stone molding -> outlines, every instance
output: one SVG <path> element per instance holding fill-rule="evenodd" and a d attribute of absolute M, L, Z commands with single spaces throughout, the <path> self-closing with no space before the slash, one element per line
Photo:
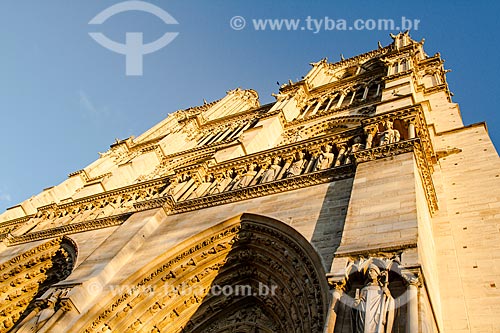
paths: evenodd
<path fill-rule="evenodd" d="M 11 246 L 35 241 L 57 237 L 65 235 L 88 231 L 110 227 L 117 226 L 122 224 L 133 214 L 131 213 L 122 214 L 108 217 L 61 226 L 54 228 L 37 231 L 18 236 L 13 236 L 9 234 L 5 237 L 4 242 L 7 246 Z"/>

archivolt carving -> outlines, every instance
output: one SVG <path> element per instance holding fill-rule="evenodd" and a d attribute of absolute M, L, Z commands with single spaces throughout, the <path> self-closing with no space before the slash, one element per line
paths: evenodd
<path fill-rule="evenodd" d="M 40 296 L 52 285 L 66 278 L 71 273 L 76 257 L 76 250 L 73 244 L 67 240 L 62 238 L 56 238 L 13 258 L 0 266 L 0 332 L 7 332 L 11 329 L 30 312 L 39 305 L 35 304 L 35 299 Z"/>
<path fill-rule="evenodd" d="M 124 285 L 124 293 L 116 296 L 103 308 L 90 309 L 95 319 L 90 323 L 81 323 L 73 328 L 83 332 L 99 332 L 106 329 L 116 332 L 223 332 L 242 331 L 246 326 L 264 332 L 322 332 L 325 323 L 328 289 L 319 257 L 307 241 L 294 230 L 281 222 L 260 216 L 244 214 L 216 226 L 187 241 L 188 247 L 176 252 L 170 251 L 140 271 L 146 273 L 139 277 L 131 277 Z"/>

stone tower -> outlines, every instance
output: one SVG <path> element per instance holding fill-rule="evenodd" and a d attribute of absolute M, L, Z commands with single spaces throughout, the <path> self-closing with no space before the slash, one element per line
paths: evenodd
<path fill-rule="evenodd" d="M 324 59 L 312 64 L 312 70 L 300 81 L 282 85 L 274 103 L 261 106 L 255 90 L 230 90 L 222 99 L 173 113 L 137 138 L 118 140 L 92 164 L 69 175 L 65 181 L 0 214 L 0 332 L 228 332 L 272 333 L 449 332 L 498 332 L 500 307 L 500 162 L 484 123 L 463 126 L 458 105 L 452 102 L 440 54 L 428 57 L 421 42 L 413 41 L 407 33 L 399 33 L 389 45 L 333 64 Z"/>

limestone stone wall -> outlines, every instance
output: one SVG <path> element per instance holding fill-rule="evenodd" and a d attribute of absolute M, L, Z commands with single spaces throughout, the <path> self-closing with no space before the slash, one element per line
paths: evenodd
<path fill-rule="evenodd" d="M 437 151 L 456 148 L 462 151 L 439 159 L 441 187 L 439 194 L 440 210 L 433 221 L 435 242 L 438 253 L 438 266 L 445 332 L 496 332 L 500 326 L 500 279 L 500 161 L 497 153 L 487 134 L 484 123 L 437 134 L 435 143 Z"/>
<path fill-rule="evenodd" d="M 415 177 L 413 155 L 409 153 L 388 158 L 372 161 L 358 165 L 357 169 L 341 244 L 338 252 L 347 253 L 363 251 L 370 249 L 374 250 L 407 245 L 416 245 L 417 239 L 417 212 L 415 194 Z"/>

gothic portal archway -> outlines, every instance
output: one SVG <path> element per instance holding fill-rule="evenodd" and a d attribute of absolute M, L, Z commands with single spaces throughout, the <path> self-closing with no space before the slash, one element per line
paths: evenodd
<path fill-rule="evenodd" d="M 307 240 L 291 227 L 277 220 L 253 214 L 243 214 L 215 226 L 183 242 L 182 248 L 170 251 L 140 270 L 142 276 L 129 278 L 134 287 L 120 295 L 115 295 L 104 308 L 90 310 L 94 320 L 78 327 L 83 332 L 217 332 L 258 333 L 322 332 L 326 319 L 328 300 L 328 287 L 320 258 Z"/>
<path fill-rule="evenodd" d="M 77 249 L 75 245 L 69 238 L 63 237 L 59 237 L 31 249 L 5 262 L 0 265 L 0 332 L 10 332 L 30 313 L 36 308 L 40 308 L 44 306 L 43 304 L 38 304 L 37 298 L 41 297 L 52 285 L 63 280 L 71 274 L 77 255 Z"/>

